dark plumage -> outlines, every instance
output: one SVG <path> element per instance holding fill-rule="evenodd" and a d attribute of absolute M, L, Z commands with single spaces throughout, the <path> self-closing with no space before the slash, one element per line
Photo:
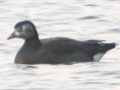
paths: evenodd
<path fill-rule="evenodd" d="M 102 43 L 102 41 L 93 40 L 85 41 L 78 41 L 71 39 L 67 38 L 63 38 L 57 37 L 59 38 L 54 38 L 39 40 L 37 32 L 35 27 L 33 23 L 29 21 L 20 21 L 22 22 L 18 22 L 15 26 L 15 30 L 8 39 L 14 38 L 16 37 L 25 39 L 25 43 L 24 44 L 18 52 L 15 59 L 15 63 L 26 64 L 38 64 L 42 63 L 47 64 L 57 64 L 73 62 L 84 62 L 99 61 L 106 52 L 111 49 L 115 47 L 115 43 L 105 43 L 107 44 Z"/>

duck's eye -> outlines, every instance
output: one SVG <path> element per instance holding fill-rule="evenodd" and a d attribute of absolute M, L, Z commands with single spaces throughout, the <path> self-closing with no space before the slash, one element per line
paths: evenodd
<path fill-rule="evenodd" d="M 21 30 L 24 28 L 22 27 L 18 28 Z"/>
<path fill-rule="evenodd" d="M 21 32 L 23 28 L 22 26 L 18 28 L 18 32 Z"/>

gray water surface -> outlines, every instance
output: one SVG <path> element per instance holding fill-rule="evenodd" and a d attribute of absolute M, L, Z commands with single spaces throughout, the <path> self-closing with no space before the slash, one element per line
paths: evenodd
<path fill-rule="evenodd" d="M 0 28 L 1 26 L 0 33 L 0 90 L 19 90 L 17 89 L 26 90 L 119 90 L 120 88 L 120 56 L 119 58 L 120 52 L 120 44 L 119 46 L 120 40 L 120 1 L 118 0 L 62 0 L 19 0 L 21 1 L 15 0 L 0 0 Z M 88 40 L 92 39 L 101 40 L 106 40 L 106 42 L 115 42 L 118 44 L 116 48 L 110 51 L 102 58 L 100 62 L 84 63 L 79 63 L 71 65 L 47 65 L 43 64 L 37 65 L 19 65 L 14 64 L 14 60 L 15 56 L 19 49 L 23 45 L 24 40 L 20 39 L 13 39 L 8 41 L 7 38 L 13 31 L 15 29 L 13 28 L 16 23 L 23 20 L 30 20 L 36 25 L 39 35 L 41 39 L 53 37 L 67 37 L 72 38 L 78 40 Z"/>

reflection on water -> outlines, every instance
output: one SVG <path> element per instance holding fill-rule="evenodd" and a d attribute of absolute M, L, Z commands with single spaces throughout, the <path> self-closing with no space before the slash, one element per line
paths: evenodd
<path fill-rule="evenodd" d="M 46 65 L 42 64 L 38 65 L 24 65 L 20 64 L 14 65 L 14 59 L 17 52 L 22 45 L 24 41 L 20 39 L 15 39 L 8 41 L 7 40 L 8 37 L 14 29 L 13 28 L 16 23 L 23 20 L 30 20 L 35 23 L 39 34 L 41 38 L 46 38 L 60 36 L 64 37 L 68 37 L 79 40 L 85 40 L 92 39 L 105 40 L 108 42 L 115 42 L 119 44 L 120 38 L 119 39 L 120 33 L 120 23 L 119 16 L 120 4 L 119 0 L 101 0 L 97 1 L 81 0 L 63 0 L 65 1 L 59 0 L 46 0 L 42 1 L 38 0 L 26 0 L 24 1 L 8 0 L 0 1 L 0 12 L 1 10 L 0 19 L 0 23 L 1 27 L 0 32 L 0 73 L 0 89 L 3 90 L 8 89 L 15 90 L 19 89 L 26 90 L 52 90 L 50 89 L 57 90 L 120 90 L 120 58 L 119 60 L 120 44 L 114 49 L 108 52 L 102 59 L 99 63 L 82 63 L 72 64 Z"/>
<path fill-rule="evenodd" d="M 98 19 L 100 17 L 94 16 L 86 16 L 81 18 L 79 18 L 84 20 L 91 19 Z"/>
<path fill-rule="evenodd" d="M 16 68 L 21 69 L 28 70 L 31 69 L 29 70 L 33 69 L 37 69 L 39 67 L 32 65 L 16 65 Z"/>

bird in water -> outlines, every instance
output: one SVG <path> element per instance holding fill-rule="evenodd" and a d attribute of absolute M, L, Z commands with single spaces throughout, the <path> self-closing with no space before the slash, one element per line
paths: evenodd
<path fill-rule="evenodd" d="M 8 38 L 8 39 L 17 38 L 21 38 L 25 40 L 24 44 L 23 45 L 18 52 L 15 58 L 15 63 L 18 64 L 62 64 L 76 62 L 99 62 L 100 60 L 107 51 L 114 48 L 116 46 L 115 43 L 103 43 L 102 40 L 94 40 L 82 41 L 78 41 L 73 39 L 62 37 L 51 38 L 47 39 L 43 39 L 39 40 L 38 34 L 35 25 L 30 21 L 26 20 L 24 21 L 19 22 L 14 26 L 15 30 Z"/>

